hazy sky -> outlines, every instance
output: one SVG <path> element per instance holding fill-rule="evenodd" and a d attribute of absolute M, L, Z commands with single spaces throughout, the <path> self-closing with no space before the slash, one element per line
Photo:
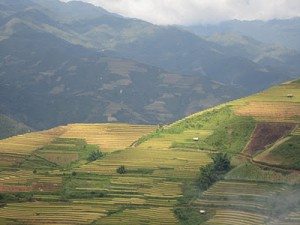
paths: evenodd
<path fill-rule="evenodd" d="M 208 23 L 214 23 L 226 20 L 234 19 L 247 20 L 253 20 L 257 19 L 266 20 L 277 18 L 283 19 L 298 16 L 300 16 L 300 0 L 81 0 L 98 5 L 112 12 L 120 14 L 124 16 L 137 18 L 157 24 L 185 24 Z"/>

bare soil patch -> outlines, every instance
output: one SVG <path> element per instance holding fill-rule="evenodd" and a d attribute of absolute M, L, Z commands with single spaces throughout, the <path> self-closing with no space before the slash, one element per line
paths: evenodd
<path fill-rule="evenodd" d="M 247 146 L 245 150 L 245 153 L 251 155 L 251 156 L 264 149 L 269 145 L 276 142 L 278 140 L 283 137 L 287 135 L 294 129 L 296 125 L 292 123 L 258 123 L 256 127 L 252 136 L 251 140 Z"/>

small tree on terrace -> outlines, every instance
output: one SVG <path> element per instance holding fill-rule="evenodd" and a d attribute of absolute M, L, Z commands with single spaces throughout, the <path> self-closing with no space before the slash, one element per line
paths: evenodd
<path fill-rule="evenodd" d="M 125 166 L 123 165 L 119 167 L 118 167 L 116 171 L 117 173 L 121 174 L 125 174 L 127 172 Z"/>
<path fill-rule="evenodd" d="M 98 150 L 95 150 L 91 152 L 88 157 L 88 161 L 91 162 L 99 159 L 103 157 L 103 153 L 102 152 Z"/>

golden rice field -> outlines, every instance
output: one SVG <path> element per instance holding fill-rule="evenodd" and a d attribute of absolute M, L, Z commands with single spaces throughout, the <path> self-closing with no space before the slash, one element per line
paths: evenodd
<path fill-rule="evenodd" d="M 144 125 L 115 124 L 73 124 L 67 126 L 65 133 L 59 137 L 64 138 L 78 138 L 85 139 L 88 144 L 94 144 L 99 146 L 103 152 L 110 152 L 123 149 L 129 147 L 131 144 L 142 136 L 148 134 L 153 131 L 157 128 L 156 126 Z"/>
<path fill-rule="evenodd" d="M 275 86 L 260 93 L 228 103 L 229 104 L 235 106 L 235 111 L 237 115 L 250 116 L 256 117 L 257 119 L 265 121 L 282 121 L 299 122 L 300 106 L 300 83 L 287 83 L 281 85 Z M 288 97 L 290 95 L 293 97 Z"/>
<path fill-rule="evenodd" d="M 96 220 L 106 216 L 107 209 L 105 209 L 99 206 L 94 208 L 93 205 L 87 204 L 75 204 L 61 203 L 33 202 L 27 203 L 10 203 L 0 210 L 0 217 L 8 219 L 16 219 L 25 224 L 31 225 L 50 224 L 70 225 L 75 224 L 89 224 Z"/>
<path fill-rule="evenodd" d="M 16 172 L 6 171 L 1 171 L 0 174 L 0 192 L 21 192 L 38 191 L 42 192 L 53 191 L 58 190 L 62 185 L 62 177 L 57 176 L 53 175 L 33 174 L 32 171 L 24 170 L 20 170 Z"/>
<path fill-rule="evenodd" d="M 140 224 L 159 225 L 163 224 L 170 225 L 179 225 L 179 223 L 175 217 L 173 213 L 172 208 L 160 207 L 152 207 L 154 208 L 136 209 L 127 209 L 121 213 L 113 215 L 109 217 L 104 218 L 97 223 L 95 224 L 108 225 L 114 225 L 118 224 L 129 225 L 140 225 Z"/>
<path fill-rule="evenodd" d="M 238 107 L 235 111 L 237 115 L 246 116 L 250 116 L 255 117 L 261 120 L 268 121 L 297 121 L 296 116 L 299 116 L 300 109 L 300 105 L 296 103 L 284 102 L 272 102 L 252 101 L 243 106 Z"/>
<path fill-rule="evenodd" d="M 110 153 L 100 160 L 82 165 L 74 171 L 83 175 L 82 179 L 74 177 L 66 187 L 76 195 L 91 192 L 105 192 L 106 196 L 102 198 L 76 198 L 67 203 L 60 202 L 60 195 L 51 195 L 51 187 L 53 192 L 65 185 L 63 179 L 63 172 L 58 170 L 50 169 L 47 174 L 43 175 L 44 169 L 36 174 L 27 166 L 16 172 L 4 171 L 0 172 L 0 178 L 1 184 L 6 191 L 16 190 L 29 192 L 35 190 L 34 197 L 37 201 L 33 203 L 9 203 L 4 208 L 0 208 L 0 217 L 3 221 L 11 219 L 15 219 L 26 224 L 39 224 L 43 223 L 52 224 L 88 224 L 93 222 L 101 224 L 146 224 L 161 224 L 162 220 L 166 224 L 175 224 L 179 223 L 173 212 L 173 207 L 177 204 L 177 200 L 182 194 L 182 179 L 193 179 L 198 172 L 199 166 L 206 164 L 211 161 L 206 152 L 175 150 L 166 146 L 164 152 L 157 146 L 152 148 L 150 144 L 139 147 L 128 147 L 135 141 L 143 135 L 152 131 L 157 128 L 153 126 L 121 125 L 117 124 L 109 125 L 82 125 L 76 124 L 63 127 L 63 132 L 55 136 L 55 141 L 45 142 L 44 146 L 39 146 L 37 151 L 33 150 L 34 154 L 51 162 L 64 164 L 66 157 L 60 158 L 60 154 L 69 154 L 75 152 L 71 151 L 64 153 L 60 149 L 72 149 L 66 138 L 82 138 L 93 144 L 99 144 L 101 148 Z M 200 133 L 186 133 L 180 140 L 192 139 L 196 135 L 207 135 L 208 132 L 201 131 Z M 123 164 L 129 172 L 123 175 L 117 174 L 116 169 Z M 176 135 L 168 139 L 170 145 L 176 139 Z M 53 186 L 46 186 L 50 184 L 55 184 L 56 190 Z M 75 160 L 70 156 L 70 161 Z M 114 152 L 114 150 L 124 150 Z"/>
<path fill-rule="evenodd" d="M 56 137 L 61 135 L 64 131 L 64 127 L 59 127 L 46 131 L 29 133 L 21 135 L 16 136 L 2 140 L 0 140 L 0 153 L 3 154 L 12 154 L 29 155 L 35 150 L 49 143 Z"/>
<path fill-rule="evenodd" d="M 70 164 L 70 163 L 78 160 L 79 158 L 79 157 L 78 153 L 71 153 L 65 152 L 67 153 L 59 152 L 60 153 L 54 152 L 44 152 L 46 153 L 41 153 L 38 155 L 49 161 L 55 163 L 59 165 L 66 165 Z"/>
<path fill-rule="evenodd" d="M 129 170 L 133 170 L 144 169 L 153 170 L 152 176 L 159 177 L 173 177 L 190 178 L 195 176 L 198 172 L 199 166 L 205 165 L 211 161 L 207 153 L 203 152 L 195 151 L 190 151 L 170 150 L 162 151 L 158 149 L 146 149 L 137 147 L 139 148 L 130 149 L 115 153 L 109 155 L 100 161 L 98 161 L 85 165 L 78 169 L 78 171 L 85 172 L 96 173 L 100 173 L 104 175 L 116 175 L 116 170 L 120 165 L 124 165 Z"/>

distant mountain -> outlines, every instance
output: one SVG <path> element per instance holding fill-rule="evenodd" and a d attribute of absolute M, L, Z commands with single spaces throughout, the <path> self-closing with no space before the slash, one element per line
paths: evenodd
<path fill-rule="evenodd" d="M 235 33 L 251 37 L 259 41 L 270 44 L 279 44 L 288 48 L 294 49 L 300 51 L 300 18 L 293 18 L 291 19 L 282 20 L 260 21 L 259 20 L 253 21 L 243 21 L 235 20 L 223 22 L 219 24 L 215 25 L 198 25 L 187 27 L 188 30 L 199 35 L 204 36 L 210 36 L 214 34 L 223 33 Z"/>
<path fill-rule="evenodd" d="M 242 93 L 231 87 L 196 76 L 185 76 L 170 73 L 164 70 L 130 60 L 107 57 L 96 52 L 77 45 L 71 44 L 50 34 L 35 29 L 23 23 L 18 23 L 14 28 L 14 33 L 7 39 L 0 41 L 1 75 L 0 79 L 1 113 L 12 114 L 16 118 L 37 129 L 41 129 L 71 122 L 121 121 L 147 123 L 158 123 L 174 120 L 180 116 L 193 112 L 200 108 L 205 108 L 227 100 Z"/>
<path fill-rule="evenodd" d="M 9 17 L 6 17 L 6 22 L 1 33 L 2 38 L 8 37 L 12 31 L 11 25 L 20 22 L 25 23 L 35 29 L 46 32 L 73 44 L 78 44 L 88 48 L 104 51 L 112 51 L 112 56 L 123 57 L 165 69 L 174 73 L 179 73 L 189 75 L 206 76 L 219 82 L 236 85 L 245 90 L 245 93 L 250 93 L 261 90 L 272 84 L 281 82 L 299 74 L 300 72 L 290 73 L 281 68 L 266 67 L 242 55 L 233 58 L 228 49 L 222 49 L 219 45 L 214 42 L 208 41 L 184 30 L 169 26 L 170 27 L 157 26 L 140 20 L 124 18 L 120 16 L 110 13 L 101 8 L 82 2 L 76 2 L 62 3 L 61 1 L 23 0 L 23 6 L 27 1 L 28 7 L 15 7 L 14 15 L 11 13 Z M 256 83 L 250 86 L 249 82 Z M 5 1 L 8 5 L 12 4 Z"/>
<path fill-rule="evenodd" d="M 287 48 L 279 45 L 265 44 L 250 37 L 241 35 L 234 33 L 227 33 L 223 34 L 216 34 L 204 38 L 208 41 L 213 42 L 219 45 L 215 47 L 221 50 L 219 51 L 227 52 L 227 56 L 238 57 L 242 57 L 252 61 L 264 68 L 264 70 L 268 70 L 274 74 L 286 73 L 296 77 L 299 76 L 300 67 L 299 63 L 300 57 L 300 52 L 293 50 Z"/>
<path fill-rule="evenodd" d="M 8 137 L 13 136 L 31 131 L 32 129 L 24 124 L 16 121 L 4 115 L 1 115 L 0 113 L 0 139 L 3 139 Z"/>
<path fill-rule="evenodd" d="M 268 65 L 267 59 L 263 63 L 257 61 L 256 52 L 248 53 L 239 45 L 241 54 L 232 54 L 232 48 L 215 41 L 202 38 L 185 30 L 170 26 L 166 27 L 158 26 L 139 20 L 124 18 L 87 3 L 77 2 L 64 3 L 54 0 L 0 0 L 0 94 L 1 100 L 0 113 L 10 115 L 36 129 L 42 129 L 66 123 L 81 122 L 119 121 L 137 123 L 165 123 L 201 109 L 259 90 L 297 75 L 297 67 L 292 74 L 288 63 L 292 61 L 297 65 L 297 58 L 289 53 L 290 61 Z M 258 55 L 262 55 L 267 51 L 261 50 Z"/>

